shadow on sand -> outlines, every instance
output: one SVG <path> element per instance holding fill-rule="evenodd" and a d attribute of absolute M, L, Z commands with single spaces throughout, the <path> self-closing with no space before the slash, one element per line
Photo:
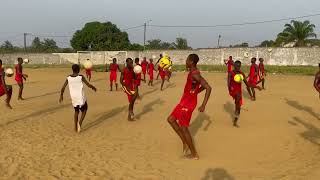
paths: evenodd
<path fill-rule="evenodd" d="M 290 106 L 293 107 L 298 110 L 307 112 L 308 113 L 312 116 L 316 118 L 318 120 L 320 120 L 320 116 L 319 118 L 320 115 L 314 111 L 311 107 L 301 104 L 297 101 L 287 99 L 286 97 L 285 99 L 286 103 Z"/>
<path fill-rule="evenodd" d="M 290 121 L 289 122 L 289 123 L 296 126 L 297 125 L 301 125 L 305 127 L 307 129 L 304 132 L 300 133 L 300 136 L 305 139 L 316 145 L 320 146 L 320 129 L 311 124 L 304 121 L 297 117 L 293 117 L 294 122 Z"/>
<path fill-rule="evenodd" d="M 144 106 L 142 111 L 135 116 L 136 119 L 139 119 L 144 115 L 154 110 L 153 107 L 153 106 L 158 105 L 163 105 L 164 101 L 159 98 L 157 99 L 153 101 L 152 101 Z"/>
<path fill-rule="evenodd" d="M 219 168 L 211 169 L 211 168 L 207 170 L 205 175 L 206 176 L 201 179 L 202 180 L 235 180 L 235 178 L 228 173 L 225 169 Z"/>
<path fill-rule="evenodd" d="M 204 131 L 207 131 L 209 127 L 212 123 L 212 121 L 210 117 L 210 116 L 205 113 L 199 113 L 197 117 L 195 118 L 191 124 L 189 129 L 192 136 L 195 137 L 199 130 L 203 127 Z M 207 121 L 207 123 L 204 127 L 203 126 L 205 121 Z"/>

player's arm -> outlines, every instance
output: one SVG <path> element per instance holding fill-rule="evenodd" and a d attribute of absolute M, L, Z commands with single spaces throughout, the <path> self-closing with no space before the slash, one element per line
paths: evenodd
<path fill-rule="evenodd" d="M 231 73 L 228 73 L 228 77 L 227 82 L 228 89 L 230 92 L 231 84 Z M 245 80 L 245 77 L 244 78 Z"/>
<path fill-rule="evenodd" d="M 120 73 L 121 71 L 120 66 L 118 64 L 117 68 Z"/>
<path fill-rule="evenodd" d="M 229 64 L 228 63 L 228 60 L 224 60 L 225 65 Z"/>
<path fill-rule="evenodd" d="M 61 89 L 60 97 L 59 102 L 61 103 L 63 100 L 63 96 L 65 89 L 68 84 L 68 80 L 66 80 Z"/>
<path fill-rule="evenodd" d="M 4 91 L 6 95 L 7 94 L 8 96 L 7 89 L 7 88 L 5 80 L 5 72 L 2 72 L 1 79 L 2 83 L 2 87 L 4 87 Z"/>
<path fill-rule="evenodd" d="M 200 83 L 201 87 L 206 90 L 205 96 L 202 104 L 199 108 L 200 113 L 205 111 L 205 108 L 210 96 L 212 88 L 211 87 L 205 79 L 199 74 L 195 74 L 191 77 L 193 77 L 193 79 Z"/>
<path fill-rule="evenodd" d="M 320 79 L 320 74 L 318 73 L 317 73 L 314 80 L 314 87 L 320 94 L 320 88 L 318 87 L 318 83 Z"/>
<path fill-rule="evenodd" d="M 96 87 L 92 85 L 86 80 L 84 76 L 82 76 L 82 81 L 90 88 L 95 91 L 97 91 Z"/>

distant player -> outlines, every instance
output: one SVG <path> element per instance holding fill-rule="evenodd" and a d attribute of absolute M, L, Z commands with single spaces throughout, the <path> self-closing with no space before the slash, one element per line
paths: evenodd
<path fill-rule="evenodd" d="M 142 62 L 141 63 L 142 70 L 143 76 L 143 81 L 146 82 L 146 75 L 148 64 L 146 57 L 144 57 Z"/>
<path fill-rule="evenodd" d="M 109 67 L 110 75 L 110 91 L 114 90 L 113 89 L 113 82 L 115 83 L 116 89 L 117 90 L 118 90 L 117 77 L 117 71 L 121 72 L 118 64 L 117 63 L 117 59 L 115 58 L 113 58 L 113 63 L 111 63 Z"/>
<path fill-rule="evenodd" d="M 319 71 L 316 73 L 314 81 L 314 87 L 317 91 L 319 94 L 319 99 L 320 97 L 320 62 L 319 64 Z"/>
<path fill-rule="evenodd" d="M 163 87 L 167 74 L 167 73 L 166 69 L 159 67 L 159 73 L 161 80 L 161 86 L 160 90 L 163 91 Z"/>
<path fill-rule="evenodd" d="M 87 79 L 88 77 L 89 83 L 91 81 L 92 73 L 92 68 L 87 68 L 89 69 L 85 69 L 86 75 Z M 90 61 L 90 59 L 87 59 L 87 61 Z"/>
<path fill-rule="evenodd" d="M 186 65 L 189 72 L 185 86 L 183 95 L 179 103 L 175 108 L 167 120 L 172 127 L 179 136 L 182 141 L 183 145 L 183 152 L 186 153 L 188 149 L 192 152 L 188 155 L 185 154 L 186 157 L 192 159 L 199 159 L 199 156 L 194 146 L 192 138 L 188 129 L 192 114 L 197 105 L 197 98 L 198 94 L 204 90 L 206 90 L 205 96 L 202 104 L 199 108 L 199 112 L 204 112 L 207 103 L 211 93 L 211 88 L 205 79 L 201 76 L 200 72 L 197 68 L 197 64 L 199 60 L 198 55 L 194 54 L 190 54 L 186 61 Z"/>
<path fill-rule="evenodd" d="M 140 99 L 139 90 L 139 86 L 141 85 L 142 75 L 141 73 L 137 73 L 139 74 L 135 74 L 135 79 L 136 93 L 138 99 Z M 140 63 L 140 62 L 139 58 L 135 58 L 135 63 L 136 65 L 134 66 L 141 66 Z"/>
<path fill-rule="evenodd" d="M 161 68 L 160 67 L 159 63 L 160 61 L 163 57 L 162 53 L 161 55 L 160 53 L 158 61 L 156 62 L 155 66 L 157 66 L 158 73 L 156 79 L 157 81 L 159 79 L 160 71 Z"/>
<path fill-rule="evenodd" d="M 264 66 L 264 60 L 263 58 L 259 58 L 258 72 L 258 76 L 259 78 L 258 85 L 261 81 L 262 83 L 262 89 L 265 89 L 265 80 L 266 74 Z"/>
<path fill-rule="evenodd" d="M 247 88 L 249 94 L 251 98 L 251 100 L 255 101 L 256 99 L 256 97 L 255 90 L 254 90 L 257 85 L 258 77 L 258 67 L 256 63 L 256 59 L 254 56 L 251 60 L 251 63 L 250 72 L 248 76 L 248 82 L 249 86 Z"/>
<path fill-rule="evenodd" d="M 16 74 L 15 75 L 15 79 L 19 87 L 19 91 L 18 100 L 24 100 L 24 98 L 22 97 L 24 86 L 24 85 L 23 81 L 27 79 L 28 75 L 27 74 L 23 74 L 23 69 L 22 65 L 23 63 L 23 59 L 20 57 L 17 59 L 18 63 L 15 67 Z"/>
<path fill-rule="evenodd" d="M 234 119 L 233 124 L 235 127 L 238 127 L 237 121 L 238 121 L 240 114 L 241 107 L 243 103 L 242 96 L 242 85 L 241 81 L 239 82 L 237 82 L 234 80 L 236 75 L 241 74 L 243 78 L 243 81 L 247 87 L 248 89 L 250 85 L 246 80 L 245 74 L 241 71 L 241 62 L 239 61 L 235 61 L 234 64 L 234 70 L 229 73 L 228 78 L 228 87 L 230 96 L 232 96 L 235 101 L 235 115 Z M 259 88 L 258 86 L 257 88 Z"/>
<path fill-rule="evenodd" d="M 2 66 L 2 61 L 0 58 L 0 97 L 3 97 L 1 96 L 6 95 L 6 99 L 5 101 L 6 105 L 9 109 L 13 109 L 12 108 L 10 104 L 10 102 L 12 95 L 12 87 L 11 85 L 7 85 L 5 81 L 5 74 L 4 70 Z"/>
<path fill-rule="evenodd" d="M 232 55 L 231 57 L 230 55 L 228 60 L 224 60 L 224 62 L 227 66 L 227 73 L 230 74 L 228 73 L 232 72 L 234 63 Z"/>
<path fill-rule="evenodd" d="M 66 87 L 69 83 L 69 89 L 70 95 L 75 112 L 74 115 L 74 119 L 75 131 L 79 133 L 80 133 L 82 123 L 85 117 L 87 112 L 88 106 L 84 92 L 84 87 L 83 83 L 84 83 L 90 88 L 95 91 L 97 90 L 93 85 L 89 84 L 85 78 L 81 75 L 79 75 L 80 70 L 80 66 L 77 64 L 73 64 L 72 67 L 73 74 L 69 75 L 66 80 L 61 90 L 61 92 L 59 102 L 61 103 L 63 100 L 63 95 Z M 81 115 L 80 122 L 78 119 L 79 113 L 81 110 Z"/>
<path fill-rule="evenodd" d="M 150 59 L 147 67 L 147 71 L 149 76 L 149 80 L 148 84 L 149 86 L 153 86 L 153 82 L 154 76 L 153 78 L 154 74 L 154 68 L 153 59 Z"/>
<path fill-rule="evenodd" d="M 130 121 L 134 121 L 134 114 L 133 110 L 135 101 L 137 97 L 137 93 L 136 95 L 137 89 L 135 85 L 135 74 L 133 70 L 133 61 L 131 58 L 127 58 L 126 61 L 126 67 L 122 70 L 120 80 L 120 82 L 125 93 L 127 94 L 129 103 L 128 120 Z"/>

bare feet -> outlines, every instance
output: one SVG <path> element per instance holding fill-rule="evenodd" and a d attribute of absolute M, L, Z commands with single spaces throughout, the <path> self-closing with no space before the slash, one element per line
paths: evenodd
<path fill-rule="evenodd" d="M 20 97 L 18 97 L 18 100 L 26 100 L 24 98 Z"/>
<path fill-rule="evenodd" d="M 6 107 L 10 109 L 12 109 L 12 106 L 8 103 L 6 103 Z"/>
<path fill-rule="evenodd" d="M 186 158 L 193 160 L 199 160 L 199 155 L 197 154 L 194 155 L 190 154 L 189 155 L 185 155 L 185 159 Z"/>
<path fill-rule="evenodd" d="M 81 130 L 81 126 L 78 121 L 77 126 L 77 131 L 79 134 Z"/>
<path fill-rule="evenodd" d="M 183 154 L 184 156 L 187 155 L 189 149 L 187 145 L 188 144 L 183 144 Z"/>
<path fill-rule="evenodd" d="M 135 121 L 134 118 L 134 113 L 132 112 L 130 112 L 128 116 L 128 121 Z"/>

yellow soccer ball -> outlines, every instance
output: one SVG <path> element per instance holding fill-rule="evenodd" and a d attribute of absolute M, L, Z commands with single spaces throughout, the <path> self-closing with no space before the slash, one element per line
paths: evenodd
<path fill-rule="evenodd" d="M 168 57 L 164 57 L 160 59 L 159 66 L 164 69 L 165 69 L 169 68 L 172 64 L 172 63 L 169 59 Z"/>
<path fill-rule="evenodd" d="M 236 74 L 234 77 L 234 81 L 238 83 L 241 83 L 244 79 L 243 75 L 241 74 Z"/>
<path fill-rule="evenodd" d="M 83 64 L 84 68 L 87 69 L 91 69 L 93 67 L 93 63 L 90 61 L 85 61 Z"/>

